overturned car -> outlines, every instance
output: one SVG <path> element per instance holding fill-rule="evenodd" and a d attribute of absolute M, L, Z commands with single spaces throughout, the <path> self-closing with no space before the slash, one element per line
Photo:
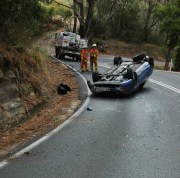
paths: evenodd
<path fill-rule="evenodd" d="M 100 74 L 96 71 L 93 71 L 92 76 L 93 83 L 89 81 L 87 82 L 89 87 L 93 94 L 103 93 L 107 93 L 107 92 L 111 93 L 124 94 L 130 94 L 139 89 L 142 90 L 145 84 L 152 73 L 153 71 L 154 66 L 154 62 L 153 58 L 149 57 L 144 53 L 143 53 L 133 57 L 132 61 L 123 61 L 121 57 L 115 57 L 114 60 L 114 65 L 109 69 L 102 74 Z"/>

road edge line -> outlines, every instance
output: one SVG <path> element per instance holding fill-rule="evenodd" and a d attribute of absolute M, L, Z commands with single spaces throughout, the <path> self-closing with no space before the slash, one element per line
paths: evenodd
<path fill-rule="evenodd" d="M 63 123 L 45 135 L 39 139 L 29 145 L 21 150 L 14 154 L 9 158 L 0 162 L 0 169 L 1 169 L 9 164 L 10 164 L 10 159 L 16 158 L 33 149 L 38 146 L 42 143 L 50 138 L 57 133 L 74 120 L 84 109 L 88 104 L 90 99 L 91 92 L 87 84 L 87 82 L 84 76 L 81 74 L 75 69 L 71 66 L 66 64 L 62 61 L 61 60 L 57 60 L 52 54 L 51 56 L 52 58 L 65 65 L 69 68 L 76 72 L 83 80 L 85 82 L 88 92 L 87 97 L 84 102 L 78 110 Z"/>

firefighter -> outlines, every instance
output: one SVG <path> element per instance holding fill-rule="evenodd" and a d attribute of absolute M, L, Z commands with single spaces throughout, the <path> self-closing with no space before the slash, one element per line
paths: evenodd
<path fill-rule="evenodd" d="M 98 45 L 94 44 L 93 43 L 92 48 L 90 51 L 90 67 L 92 72 L 93 70 L 93 65 L 95 65 L 95 70 L 97 71 L 98 68 L 97 63 L 98 53 L 97 46 Z"/>
<path fill-rule="evenodd" d="M 81 68 L 82 72 L 88 71 L 88 53 L 87 46 L 83 48 L 81 52 Z"/>

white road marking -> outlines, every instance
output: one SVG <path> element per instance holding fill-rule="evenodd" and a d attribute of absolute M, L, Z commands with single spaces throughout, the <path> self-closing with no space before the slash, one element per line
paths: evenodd
<path fill-rule="evenodd" d="M 10 163 L 9 159 L 11 159 L 16 158 L 33 149 L 42 143 L 47 140 L 54 135 L 64 128 L 64 127 L 73 121 L 74 119 L 75 118 L 83 111 L 85 107 L 87 107 L 88 104 L 90 99 L 91 92 L 88 86 L 87 86 L 87 82 L 85 78 L 84 78 L 82 74 L 81 74 L 75 69 L 59 60 L 58 61 L 62 62 L 62 63 L 70 68 L 79 74 L 84 81 L 86 85 L 88 90 L 88 96 L 83 104 L 70 118 L 53 130 L 38 140 L 34 142 L 25 148 L 16 153 L 10 158 L 1 162 L 0 163 L 0 169 L 1 169 L 6 166 Z M 52 57 L 55 59 L 53 56 Z"/>
<path fill-rule="evenodd" d="M 104 65 L 100 64 L 98 65 L 105 68 L 110 68 L 112 67 L 107 64 Z"/>
<path fill-rule="evenodd" d="M 151 79 L 147 80 L 153 83 L 157 84 L 166 88 L 175 92 L 179 93 L 180 95 L 180 90 L 176 88 L 171 86 L 159 81 L 157 81 L 153 79 Z"/>
<path fill-rule="evenodd" d="M 89 97 L 91 94 L 91 92 L 88 86 L 87 85 L 86 79 L 84 78 L 82 74 L 81 74 L 75 69 L 71 66 L 67 65 L 67 66 L 79 74 L 82 78 L 86 84 L 86 85 L 88 89 L 88 96 L 86 100 L 79 110 L 76 112 L 67 120 L 62 124 L 53 130 L 49 133 L 44 136 L 30 145 L 25 148 L 14 154 L 11 158 L 16 158 L 29 151 L 41 144 L 43 142 L 47 140 L 55 134 L 61 130 L 67 125 L 71 122 L 72 122 L 74 118 L 78 116 L 84 109 L 88 104 L 90 99 Z M 159 85 L 169 89 L 180 94 L 180 90 L 176 88 L 171 86 L 155 80 L 151 79 L 149 79 L 150 82 L 155 83 Z M 3 160 L 5 161 L 0 162 L 0 169 L 1 169 L 10 163 L 8 160 Z M 105 66 L 100 64 L 99 66 L 107 68 L 110 68 L 110 66 Z M 58 60 L 59 63 L 59 61 L 65 65 L 66 65 L 63 61 Z M 56 59 L 53 55 L 51 56 L 55 59 Z M 124 143 L 123 146 L 125 146 Z"/>

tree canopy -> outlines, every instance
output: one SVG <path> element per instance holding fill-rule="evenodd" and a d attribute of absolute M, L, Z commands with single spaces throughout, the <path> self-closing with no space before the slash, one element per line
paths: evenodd
<path fill-rule="evenodd" d="M 179 54 L 178 54 L 180 51 L 179 52 L 180 42 L 180 0 L 173 0 L 166 4 L 162 5 L 158 7 L 156 13 L 159 19 L 160 29 L 161 32 L 166 35 L 166 44 L 168 49 L 166 62 L 165 69 L 168 69 L 169 63 L 172 57 L 172 53 L 175 48 L 179 50 L 176 51 L 177 53 L 175 60 L 176 60 L 175 64 L 178 64 L 176 63 L 180 62 Z M 176 70 L 180 70 L 180 67 L 176 67 Z"/>
<path fill-rule="evenodd" d="M 166 68 L 167 68 L 173 52 L 180 46 L 180 0 L 70 0 L 68 1 L 62 0 L 0 0 L 0 26 L 1 30 L 0 39 L 2 41 L 7 41 L 10 43 L 15 44 L 19 41 L 23 42 L 28 40 L 33 36 L 39 34 L 43 30 L 44 26 L 53 15 L 59 15 L 64 22 L 63 25 L 68 27 L 66 28 L 75 32 L 78 31 L 82 37 L 91 38 L 95 37 L 105 39 L 110 38 L 114 38 L 119 40 L 123 40 L 128 42 L 153 43 L 160 45 L 164 44 L 167 48 L 167 53 Z"/>
<path fill-rule="evenodd" d="M 46 9 L 42 6 L 42 4 L 43 0 L 39 1 L 40 0 L 22 0 L 24 1 L 18 0 L 1 0 L 0 3 L 0 24 L 1 32 L 0 39 L 4 41 L 7 41 L 14 44 L 18 41 L 22 41 L 26 39 L 29 37 L 39 33 L 42 23 L 48 18 Z"/>

